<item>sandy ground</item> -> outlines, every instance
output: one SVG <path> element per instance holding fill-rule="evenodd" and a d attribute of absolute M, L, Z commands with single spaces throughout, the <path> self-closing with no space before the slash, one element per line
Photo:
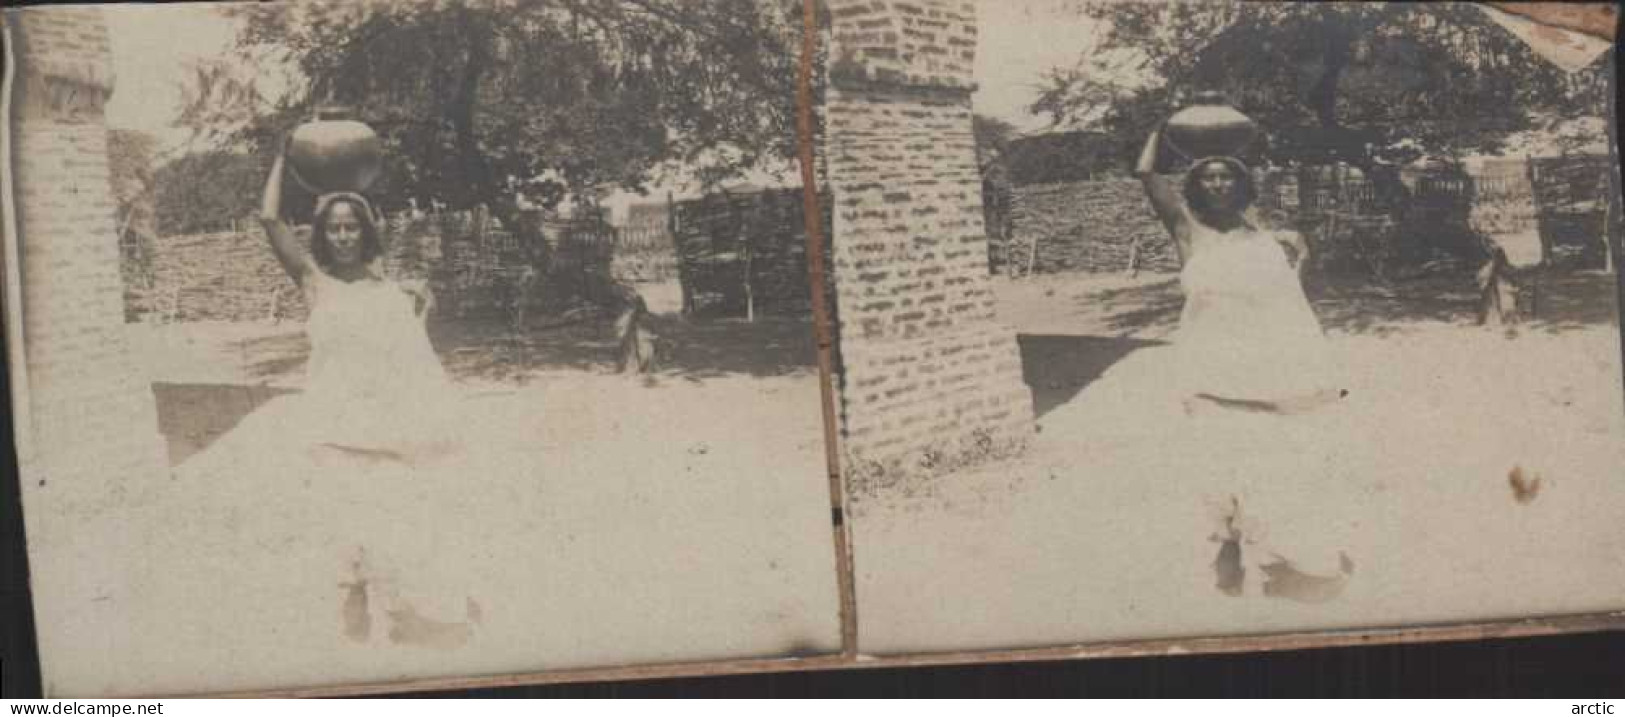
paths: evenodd
<path fill-rule="evenodd" d="M 1153 430 L 1122 436 L 1110 418 L 1079 410 L 1099 376 L 1157 343 L 1177 321 L 1179 301 L 1174 277 L 1049 277 L 1000 285 L 1002 318 L 1017 326 L 1040 429 L 1030 453 L 1018 460 L 942 477 L 923 496 L 864 504 L 854 521 L 861 650 L 870 654 L 1040 646 L 1109 640 L 1429 623 L 1625 609 L 1625 418 L 1612 275 L 1554 277 L 1543 292 L 1540 317 L 1511 336 L 1471 325 L 1472 291 L 1449 281 L 1374 287 L 1354 283 L 1319 287 L 1312 293 L 1319 315 L 1351 367 L 1349 402 L 1310 422 L 1263 417 L 1216 429 L 1195 444 L 1170 445 Z M 1312 552 L 1350 557 L 1351 573 L 1330 598 L 1264 596 L 1259 545 L 1242 545 L 1249 571 L 1243 595 L 1233 597 L 1217 589 L 1220 546 L 1211 496 L 1229 491 L 1249 496 L 1249 524 L 1283 560 Z M 1521 497 L 1512 486 L 1512 470 L 1539 487 Z"/>
<path fill-rule="evenodd" d="M 438 327 L 435 345 L 469 396 L 468 431 L 489 436 L 475 454 L 419 473 L 359 466 L 348 472 L 282 476 L 255 462 L 276 458 L 210 449 L 237 445 L 222 438 L 270 399 L 298 392 L 307 345 L 298 324 L 130 326 L 132 339 L 152 367 L 162 429 L 177 467 L 169 481 L 111 515 L 76 517 L 81 528 L 34 547 L 37 565 L 77 565 L 73 570 L 35 570 L 35 591 L 49 644 L 42 645 L 48 695 L 175 693 L 515 672 L 654 662 L 813 654 L 839 650 L 838 604 L 812 340 L 804 321 L 687 324 L 667 316 L 658 323 L 669 344 L 663 371 L 649 382 L 611 374 L 614 338 L 599 326 L 579 325 L 517 335 L 489 326 Z M 221 475 L 196 468 L 207 457 L 244 467 Z"/>

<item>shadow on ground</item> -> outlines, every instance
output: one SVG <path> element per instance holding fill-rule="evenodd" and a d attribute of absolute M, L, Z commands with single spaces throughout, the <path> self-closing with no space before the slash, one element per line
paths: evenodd
<path fill-rule="evenodd" d="M 612 317 L 595 314 L 577 319 L 543 318 L 522 330 L 514 330 L 501 318 L 432 321 L 428 329 L 431 341 L 450 375 L 459 380 L 522 382 L 533 373 L 562 370 L 603 372 L 616 371 L 619 347 Z M 731 375 L 775 377 L 816 370 L 815 340 L 811 320 L 768 316 L 753 322 L 731 319 L 686 319 L 673 315 L 655 315 L 646 323 L 657 338 L 657 368 L 660 375 L 697 381 Z M 301 330 L 234 340 L 222 346 L 222 353 L 241 368 L 241 375 L 251 382 L 296 381 L 302 376 L 311 348 L 307 337 Z"/>
<path fill-rule="evenodd" d="M 1032 392 L 1035 413 L 1038 418 L 1070 400 L 1105 372 L 1108 368 L 1136 350 L 1161 343 L 1143 339 L 1053 335 L 1018 335 L 1023 369 L 1023 379 Z"/>
<path fill-rule="evenodd" d="M 243 378 L 256 383 L 155 382 L 152 387 L 171 465 L 176 465 L 213 444 L 250 413 L 277 396 L 296 391 L 259 384 L 273 380 L 298 380 L 311 350 L 303 331 L 231 341 L 225 355 L 240 357 Z M 431 340 L 450 374 L 457 379 L 523 383 L 533 373 L 560 369 L 594 372 L 615 370 L 618 348 L 613 325 L 602 320 L 586 320 L 513 332 L 501 321 L 444 322 L 430 327 Z M 772 377 L 816 370 L 816 357 L 811 321 L 771 318 L 750 322 L 726 320 L 687 321 L 672 317 L 655 317 L 649 324 L 660 338 L 660 375 L 696 381 L 732 375 Z M 387 359 L 381 362 L 381 370 L 387 370 Z"/>
<path fill-rule="evenodd" d="M 749 322 L 737 319 L 720 319 L 687 321 L 671 315 L 656 316 L 650 325 L 663 342 L 661 370 L 696 379 L 736 374 L 764 377 L 778 376 L 817 370 L 817 355 L 813 324 L 810 319 L 771 317 Z"/>
<path fill-rule="evenodd" d="M 274 398 L 296 392 L 289 389 L 250 385 L 153 383 L 152 389 L 157 407 L 159 430 L 166 440 L 170 466 L 177 465 L 206 448 L 235 427 L 243 418 Z"/>
<path fill-rule="evenodd" d="M 1478 315 L 1479 293 L 1474 272 L 1457 270 L 1382 282 L 1364 276 L 1335 274 L 1310 276 L 1305 288 L 1324 329 L 1338 333 L 1385 336 L 1419 323 L 1476 324 Z M 1070 317 L 1080 335 L 1157 337 L 1177 326 L 1183 299 L 1177 278 L 1124 285 L 1119 279 L 1080 276 L 1077 282 L 1057 281 L 1041 292 L 1012 288 L 1015 299 L 1002 302 L 1000 314 L 1018 325 L 1055 326 L 1049 319 Z M 1614 274 L 1596 271 L 1553 271 L 1525 273 L 1522 308 L 1528 327 L 1557 332 L 1616 322 L 1618 285 Z"/>
<path fill-rule="evenodd" d="M 1364 277 L 1338 276 L 1315 277 L 1308 282 L 1307 292 L 1323 327 L 1329 331 L 1356 334 L 1384 336 L 1403 329 L 1404 325 L 1421 322 L 1472 323 L 1476 321 L 1479 296 L 1474 276 L 1461 274 L 1446 274 L 1401 281 L 1382 283 Z"/>
<path fill-rule="evenodd" d="M 1176 325 L 1185 301 L 1177 277 L 1164 280 L 1128 286 L 1102 289 L 1088 292 L 1076 297 L 1073 302 L 1101 315 L 1101 327 L 1106 334 L 1127 335 L 1154 328 L 1171 328 Z"/>
<path fill-rule="evenodd" d="M 431 339 L 448 370 L 455 378 L 521 382 L 531 372 L 555 370 L 616 371 L 619 346 L 613 322 L 602 316 L 575 321 L 560 321 L 515 331 L 499 320 L 445 322 L 430 326 Z M 694 380 L 734 375 L 772 378 L 816 369 L 815 341 L 810 320 L 775 317 L 761 318 L 754 322 L 726 319 L 686 319 L 671 315 L 655 315 L 646 324 L 656 336 L 657 370 L 661 375 Z"/>
<path fill-rule="evenodd" d="M 252 379 L 266 380 L 301 373 L 308 359 L 310 345 L 307 334 L 300 332 L 253 337 L 233 342 L 233 348 L 242 354 L 245 374 Z"/>
<path fill-rule="evenodd" d="M 1046 277 L 1048 284 L 1007 286 L 1001 296 L 1000 317 L 1017 327 L 1025 382 L 1032 391 L 1035 410 L 1040 417 L 1074 397 L 1112 365 L 1177 326 L 1183 301 L 1177 277 L 1127 283 L 1119 277 L 1080 275 L 1072 277 Z M 1362 276 L 1326 275 L 1311 277 L 1306 290 L 1323 327 L 1332 333 L 1385 337 L 1424 324 L 1476 325 L 1479 297 L 1475 276 L 1469 271 L 1449 271 L 1382 283 Z M 1592 271 L 1552 271 L 1523 278 L 1530 288 L 1524 330 L 1562 332 L 1617 322 L 1617 287 L 1615 274 Z"/>
<path fill-rule="evenodd" d="M 1309 291 L 1317 313 L 1325 329 L 1347 333 L 1383 336 L 1404 328 L 1405 324 L 1423 322 L 1476 324 L 1480 299 L 1475 276 L 1467 273 L 1447 273 L 1385 283 L 1357 277 L 1329 277 L 1313 283 Z M 1617 321 L 1617 277 L 1609 273 L 1593 271 L 1549 271 L 1529 273 L 1522 277 L 1524 292 L 1522 311 L 1527 327 L 1552 332 L 1562 332 Z"/>
<path fill-rule="evenodd" d="M 1593 325 L 1612 323 L 1618 321 L 1619 311 L 1618 303 L 1620 289 L 1616 275 L 1602 272 L 1577 272 L 1547 275 L 1538 283 L 1534 298 L 1533 322 L 1536 327 L 1551 332 L 1571 331 Z"/>

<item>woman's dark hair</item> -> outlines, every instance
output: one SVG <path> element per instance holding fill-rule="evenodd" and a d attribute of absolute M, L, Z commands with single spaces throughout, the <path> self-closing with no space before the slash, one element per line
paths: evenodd
<path fill-rule="evenodd" d="M 1210 157 L 1196 161 L 1186 174 L 1183 186 L 1183 195 L 1188 206 L 1198 214 L 1211 213 L 1219 209 L 1209 205 L 1207 193 L 1199 185 L 1201 171 L 1209 165 L 1218 164 L 1227 167 L 1236 177 L 1240 189 L 1239 206 L 1235 208 L 1238 212 L 1253 204 L 1257 197 L 1254 179 L 1244 163 L 1232 157 Z"/>
<path fill-rule="evenodd" d="M 332 271 L 334 263 L 334 250 L 326 234 L 326 222 L 334 208 L 340 204 L 348 204 L 361 227 L 362 235 L 359 262 L 369 263 L 382 254 L 382 240 L 376 219 L 370 207 L 352 198 L 340 197 L 327 202 L 320 207 L 313 218 L 311 230 L 311 255 L 316 264 L 325 271 Z"/>

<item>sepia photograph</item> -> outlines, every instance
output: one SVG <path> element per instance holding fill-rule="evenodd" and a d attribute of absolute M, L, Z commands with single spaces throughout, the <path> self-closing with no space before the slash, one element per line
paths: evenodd
<path fill-rule="evenodd" d="M 889 655 L 1437 624 L 1624 609 L 1625 410 L 1618 315 L 1619 188 L 1612 134 L 1613 45 L 1476 4 L 1164 2 L 874 2 L 831 0 L 825 151 L 832 192 L 841 462 L 850 505 L 861 653 Z"/>
<path fill-rule="evenodd" d="M 8 333 L 41 672 L 47 697 L 217 693 L 647 664 L 817 655 L 841 651 L 841 617 L 795 118 L 801 3 L 776 0 L 394 0 L 389 1 L 33 7 L 6 11 L 9 57 Z"/>
<path fill-rule="evenodd" d="M 1625 294 L 1613 42 L 1499 3 L 1248 2 L 1220 0 L 296 0 L 24 7 L 5 10 L 0 287 L 39 685 L 45 697 L 331 694 L 798 669 L 1222 651 L 1508 635 L 1618 628 L 1625 606 L 1625 365 L 1619 307 Z"/>

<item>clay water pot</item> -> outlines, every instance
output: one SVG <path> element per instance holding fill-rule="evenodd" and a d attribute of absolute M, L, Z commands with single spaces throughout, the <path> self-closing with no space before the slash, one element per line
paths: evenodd
<path fill-rule="evenodd" d="M 294 179 L 307 190 L 316 194 L 345 191 L 362 192 L 377 180 L 381 173 L 383 162 L 381 140 L 369 126 L 361 122 L 328 114 L 301 125 L 292 132 L 287 150 L 287 164 Z"/>
<path fill-rule="evenodd" d="M 1214 156 L 1235 156 L 1256 137 L 1258 130 L 1256 122 L 1227 104 L 1219 93 L 1205 92 L 1197 94 L 1192 104 L 1171 116 L 1164 127 L 1163 136 L 1168 146 L 1188 160 Z"/>

